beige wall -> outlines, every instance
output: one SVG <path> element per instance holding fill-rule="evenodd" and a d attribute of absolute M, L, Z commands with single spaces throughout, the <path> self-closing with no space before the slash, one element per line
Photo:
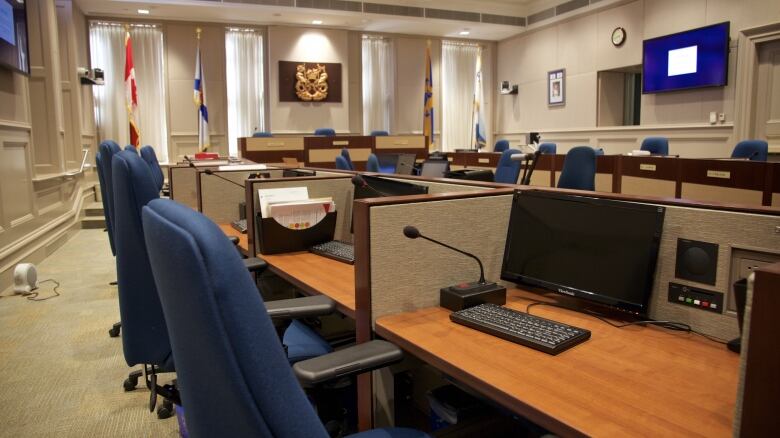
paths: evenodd
<path fill-rule="evenodd" d="M 735 142 L 730 136 L 722 141 L 715 141 L 709 132 L 716 132 L 719 139 L 723 127 L 730 128 L 734 120 L 734 109 L 737 57 L 737 38 L 740 29 L 780 21 L 780 2 L 773 0 L 750 0 L 740 1 L 718 0 L 637 0 L 630 2 L 616 2 L 616 6 L 532 29 L 518 36 L 498 43 L 497 80 L 509 80 L 520 85 L 518 96 L 498 96 L 495 130 L 500 136 L 519 139 L 519 134 L 531 131 L 546 133 L 569 132 L 574 137 L 590 138 L 597 123 L 597 71 L 641 64 L 642 40 L 724 21 L 730 21 L 732 42 L 729 60 L 729 84 L 724 87 L 642 96 L 641 125 L 637 130 L 644 130 L 686 125 L 691 128 L 684 134 L 707 146 L 692 150 L 681 144 L 670 143 L 671 152 L 686 156 L 722 156 L 730 152 Z M 559 68 L 566 68 L 566 105 L 562 107 L 547 107 L 547 87 L 545 72 Z M 626 41 L 620 48 L 611 45 L 610 36 L 614 27 L 624 27 L 627 33 Z M 710 111 L 725 113 L 726 122 L 713 127 L 708 124 Z M 607 153 L 621 153 L 630 151 L 628 141 L 625 148 L 607 149 Z M 611 137 L 612 142 L 620 142 L 619 138 Z M 639 143 L 630 143 L 632 149 Z"/>
<path fill-rule="evenodd" d="M 91 150 L 89 162 L 94 163 L 95 139 L 91 87 L 80 85 L 75 67 L 88 65 L 87 33 L 84 15 L 69 0 L 37 0 L 27 2 L 31 68 L 30 77 L 0 68 L 0 198 L 0 291 L 10 285 L 13 267 L 21 261 L 37 262 L 60 243 L 76 223 L 82 204 L 92 196 L 96 177 L 92 167 L 82 175 L 66 176 L 67 171 L 79 170 L 82 148 Z"/>

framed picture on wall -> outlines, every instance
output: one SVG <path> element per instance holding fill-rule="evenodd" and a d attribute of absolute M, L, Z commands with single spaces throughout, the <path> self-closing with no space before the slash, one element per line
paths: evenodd
<path fill-rule="evenodd" d="M 553 106 L 565 105 L 565 68 L 548 72 L 548 105 Z"/>

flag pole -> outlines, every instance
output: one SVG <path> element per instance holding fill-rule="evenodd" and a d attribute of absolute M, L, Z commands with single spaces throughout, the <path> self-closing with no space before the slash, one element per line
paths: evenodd
<path fill-rule="evenodd" d="M 199 54 L 200 50 L 199 46 L 201 37 L 202 28 L 198 27 L 197 26 L 196 31 L 197 51 Z M 200 138 L 201 117 L 200 112 L 200 108 L 198 107 L 196 114 L 197 119 L 198 135 Z M 203 152 L 205 151 L 201 150 L 200 140 L 199 143 L 198 148 L 199 152 Z"/>

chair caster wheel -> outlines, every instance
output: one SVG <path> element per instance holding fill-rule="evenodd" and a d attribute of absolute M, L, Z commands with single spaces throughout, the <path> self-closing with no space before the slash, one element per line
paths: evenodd
<path fill-rule="evenodd" d="M 161 406 L 157 410 L 157 415 L 158 419 L 166 419 L 172 417 L 174 413 L 173 403 L 167 400 L 164 400 Z"/>
<path fill-rule="evenodd" d="M 124 390 L 127 392 L 133 391 L 136 389 L 137 383 L 138 382 L 133 383 L 130 379 L 126 379 L 123 383 Z"/>
<path fill-rule="evenodd" d="M 114 338 L 119 336 L 120 332 L 120 329 L 118 328 L 110 328 L 108 332 L 110 337 Z"/>

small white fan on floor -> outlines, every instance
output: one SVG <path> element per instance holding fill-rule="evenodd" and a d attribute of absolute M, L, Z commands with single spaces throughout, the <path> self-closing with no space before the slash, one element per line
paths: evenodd
<path fill-rule="evenodd" d="M 35 265 L 30 263 L 21 263 L 16 266 L 14 270 L 14 292 L 17 294 L 28 294 L 37 288 L 37 271 Z"/>

